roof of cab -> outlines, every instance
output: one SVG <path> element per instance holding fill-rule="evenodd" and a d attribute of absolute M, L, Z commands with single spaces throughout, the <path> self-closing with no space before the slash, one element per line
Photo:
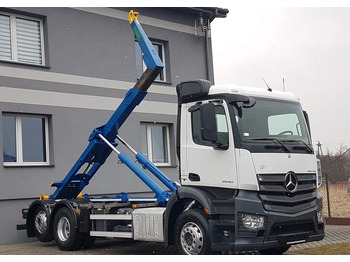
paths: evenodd
<path fill-rule="evenodd" d="M 258 97 L 274 99 L 279 99 L 297 102 L 299 102 L 299 98 L 298 98 L 293 94 L 289 92 L 285 92 L 277 91 L 273 90 L 269 91 L 267 89 L 254 87 L 242 86 L 231 84 L 227 84 L 223 85 L 217 85 L 211 86 L 209 91 L 209 95 L 224 93 L 233 94 L 238 94 L 255 97 Z"/>

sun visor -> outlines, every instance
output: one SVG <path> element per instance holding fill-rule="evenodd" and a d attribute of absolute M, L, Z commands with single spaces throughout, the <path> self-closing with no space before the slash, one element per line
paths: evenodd
<path fill-rule="evenodd" d="M 177 85 L 176 88 L 177 93 L 179 102 L 179 104 L 200 98 L 201 97 L 206 96 L 208 95 L 211 84 L 211 82 L 207 80 L 206 80 L 198 79 L 200 80 L 195 80 L 182 82 Z"/>

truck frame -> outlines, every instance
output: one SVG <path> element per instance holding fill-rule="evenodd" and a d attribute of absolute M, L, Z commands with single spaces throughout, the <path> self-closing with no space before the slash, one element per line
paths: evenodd
<path fill-rule="evenodd" d="M 276 138 L 259 137 L 249 138 L 252 133 L 242 132 L 243 115 L 249 114 L 250 109 L 258 107 L 264 99 L 292 105 L 294 111 L 298 102 L 293 96 L 274 92 L 223 86 L 216 87 L 206 80 L 184 81 L 176 86 L 178 96 L 177 152 L 180 162 L 180 185 L 170 179 L 155 165 L 120 137 L 119 130 L 137 105 L 144 99 L 149 88 L 164 66 L 137 19 L 138 13 L 130 10 L 129 21 L 136 39 L 140 45 L 147 68 L 134 87 L 129 90 L 124 99 L 105 125 L 94 129 L 89 137 L 89 144 L 67 175 L 62 181 L 52 182 L 51 187 L 56 187 L 55 193 L 48 196 L 43 194 L 28 207 L 22 210 L 26 225 L 20 228 L 27 229 L 27 237 L 35 237 L 42 242 L 55 241 L 61 250 L 72 250 L 91 247 L 96 237 L 127 238 L 142 241 L 162 242 L 166 246 L 175 244 L 180 254 L 209 254 L 213 252 L 257 250 L 262 254 L 282 254 L 293 244 L 321 240 L 324 236 L 324 224 L 322 216 L 322 199 L 316 190 L 320 182 L 317 171 L 317 161 L 312 147 L 308 141 L 310 131 L 306 111 L 302 116 L 302 120 L 296 128 L 299 134 L 306 134 L 298 140 L 280 140 Z M 103 197 L 97 198 L 81 193 L 112 152 L 117 154 L 120 162 L 124 164 L 155 193 L 154 197 L 135 197 L 123 192 L 114 197 Z M 138 164 L 126 154 L 117 150 L 119 142 L 134 154 Z M 274 162 L 283 162 L 286 167 L 276 164 L 282 171 L 274 171 Z M 292 136 L 294 131 L 286 130 L 277 136 Z M 207 172 L 200 166 L 203 161 L 208 161 Z M 297 165 L 303 161 L 309 162 L 304 169 Z M 159 186 L 149 173 L 155 176 L 164 186 Z M 226 126 L 221 123 L 224 118 Z"/>

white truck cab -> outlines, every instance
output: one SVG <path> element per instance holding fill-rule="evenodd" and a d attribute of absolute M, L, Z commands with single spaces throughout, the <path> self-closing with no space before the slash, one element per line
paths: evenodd
<path fill-rule="evenodd" d="M 182 104 L 181 113 L 181 129 L 180 133 L 181 141 L 181 185 L 196 185 L 259 191 L 259 175 L 278 174 L 286 174 L 290 171 L 305 174 L 315 174 L 317 169 L 315 155 L 312 148 L 310 135 L 304 113 L 298 100 L 293 94 L 266 90 L 259 88 L 244 87 L 232 85 L 224 85 L 220 86 L 210 86 L 207 99 Z M 200 117 L 208 118 L 208 115 L 201 116 L 200 105 L 212 104 L 215 109 L 217 140 L 213 141 L 202 140 Z M 230 102 L 223 98 L 238 94 L 254 100 L 253 104 L 247 106 L 242 102 Z"/>
<path fill-rule="evenodd" d="M 312 147 L 307 113 L 303 111 L 298 98 L 289 93 L 232 85 L 224 85 L 212 86 L 205 80 L 183 82 L 177 86 L 179 101 L 179 121 L 178 126 L 180 169 L 181 190 L 186 187 L 196 188 L 206 191 L 211 191 L 215 196 L 211 202 L 219 205 L 223 215 L 218 216 L 235 222 L 232 231 L 226 230 L 227 235 L 232 234 L 234 250 L 246 249 L 249 244 L 261 251 L 283 253 L 292 244 L 322 239 L 324 235 L 322 215 L 322 199 L 316 190 L 320 183 L 318 180 L 316 155 Z M 232 201 L 218 204 L 222 200 L 227 198 L 227 192 L 231 192 Z M 212 223 L 214 232 L 222 226 L 216 226 Z"/>

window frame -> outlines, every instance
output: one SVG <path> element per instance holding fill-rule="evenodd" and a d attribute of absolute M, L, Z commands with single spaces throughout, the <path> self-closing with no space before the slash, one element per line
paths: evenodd
<path fill-rule="evenodd" d="M 155 165 L 160 167 L 165 166 L 171 166 L 170 138 L 170 126 L 169 124 L 155 123 L 141 122 L 140 126 L 145 126 L 146 130 L 146 136 L 147 154 L 147 158 Z M 151 128 L 152 126 L 163 127 L 161 128 L 165 127 L 166 131 L 165 130 L 166 135 L 166 139 L 165 140 L 166 144 L 166 148 L 163 148 L 164 151 L 166 155 L 167 162 L 160 163 L 158 162 L 155 163 L 153 160 L 153 152 L 152 139 L 152 135 Z"/>
<path fill-rule="evenodd" d="M 11 58 L 10 60 L 4 59 L 0 59 L 0 61 L 12 62 L 17 63 L 28 65 L 39 66 L 45 66 L 46 62 L 45 54 L 44 33 L 44 19 L 42 18 L 32 16 L 22 15 L 14 13 L 0 11 L 0 15 L 7 16 L 9 16 L 10 30 L 10 40 L 11 54 Z M 40 43 L 41 55 L 41 63 L 26 62 L 20 61 L 19 62 L 18 55 L 18 46 L 17 39 L 16 18 L 28 20 L 36 22 L 39 22 Z"/>
<path fill-rule="evenodd" d="M 166 62 L 165 43 L 158 40 L 150 40 L 153 46 L 155 46 L 153 45 L 161 46 L 161 53 L 160 57 L 162 62 L 163 62 L 164 67 L 160 73 L 159 78 L 161 79 L 155 79 L 155 82 L 167 83 L 167 78 L 166 69 L 167 71 Z M 143 54 L 141 49 L 140 47 L 141 55 L 141 59 L 142 63 L 141 66 L 142 66 L 141 70 L 143 73 L 146 69 L 147 68 L 143 60 L 142 55 Z M 139 56 L 139 53 L 136 53 L 136 49 L 135 51 L 135 55 Z M 136 75 L 137 73 L 138 75 L 138 69 L 136 68 Z M 135 41 L 135 45 L 138 45 L 137 41 Z M 137 76 L 138 80 L 141 76 L 139 76 L 137 75 Z M 138 64 L 136 62 L 136 66 L 137 68 Z M 163 75 L 163 77 L 160 76 Z"/>
<path fill-rule="evenodd" d="M 239 121 L 234 121 L 235 124 L 238 131 L 237 134 L 237 144 L 262 144 L 262 141 L 256 140 L 251 140 L 257 138 L 268 138 L 273 139 L 275 138 L 283 142 L 283 140 L 301 140 L 307 144 L 312 146 L 312 142 L 311 138 L 303 111 L 299 102 L 286 100 L 272 99 L 260 97 L 253 97 L 256 101 L 256 105 L 251 108 L 242 108 L 243 119 L 246 118 L 247 112 L 253 109 L 253 113 L 258 107 L 260 111 L 266 114 L 256 114 L 250 113 L 250 115 L 255 117 L 250 119 L 249 120 L 257 125 L 256 121 L 261 120 L 261 123 L 258 124 L 262 126 L 266 125 L 265 129 L 259 128 L 259 133 L 255 134 L 250 132 L 249 128 L 242 128 L 242 117 L 238 117 Z M 287 115 L 290 114 L 295 114 L 298 120 L 299 124 L 298 131 L 299 129 L 299 134 L 297 136 L 291 135 L 293 136 L 281 136 L 270 134 L 268 125 L 269 117 L 273 116 L 282 115 Z M 232 105 L 233 114 L 236 118 L 239 114 L 236 107 Z M 278 109 L 278 104 L 283 105 Z M 247 123 L 249 122 L 246 119 L 243 121 Z M 273 111 L 277 108 L 279 111 Z M 266 110 L 267 106 L 270 109 Z M 262 133 L 263 130 L 266 133 Z"/>
<path fill-rule="evenodd" d="M 15 131 L 16 153 L 16 162 L 6 162 L 2 160 L 5 167 L 29 166 L 46 166 L 50 165 L 49 144 L 49 115 L 29 114 L 4 113 L 3 112 L 2 117 L 15 117 Z M 23 134 L 22 119 L 27 117 L 28 118 L 37 118 L 44 119 L 45 138 L 44 143 L 45 141 L 45 155 L 46 161 L 40 162 L 28 162 L 23 160 Z M 4 148 L 2 148 L 3 154 L 4 156 Z"/>

